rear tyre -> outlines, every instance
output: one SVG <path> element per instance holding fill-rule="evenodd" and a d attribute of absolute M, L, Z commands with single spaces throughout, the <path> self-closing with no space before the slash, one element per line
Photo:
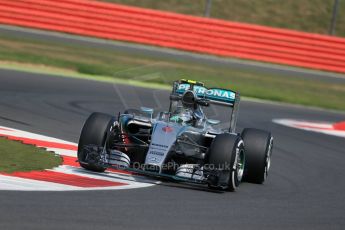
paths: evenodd
<path fill-rule="evenodd" d="M 210 180 L 209 187 L 214 188 L 218 188 L 225 189 L 229 191 L 235 191 L 238 187 L 242 179 L 243 174 L 244 170 L 245 157 L 244 152 L 244 146 L 241 137 L 236 135 L 226 133 L 224 134 L 220 134 L 215 137 L 210 147 L 208 158 L 209 167 L 214 169 L 219 172 L 219 178 L 209 178 Z"/>
<path fill-rule="evenodd" d="M 243 130 L 241 135 L 244 142 L 245 153 L 246 157 L 244 177 L 245 181 L 258 184 L 262 184 L 266 181 L 270 167 L 271 163 L 271 159 L 273 144 L 273 138 L 271 133 L 262 130 L 256 129 L 247 128 Z"/>
<path fill-rule="evenodd" d="M 84 162 L 89 163 L 86 160 L 86 155 L 84 150 L 84 146 L 88 145 L 92 145 L 102 147 L 104 146 L 108 134 L 110 130 L 110 127 L 115 118 L 107 114 L 99 113 L 92 113 L 86 121 L 82 129 L 79 141 L 78 148 L 78 159 L 80 166 L 88 170 L 99 172 L 103 172 L 106 168 L 90 163 L 88 164 L 82 163 Z"/>

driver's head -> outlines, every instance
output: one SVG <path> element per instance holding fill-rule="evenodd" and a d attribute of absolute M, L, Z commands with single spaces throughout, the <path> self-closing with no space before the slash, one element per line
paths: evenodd
<path fill-rule="evenodd" d="M 181 100 L 182 106 L 179 106 L 173 114 L 173 115 L 171 118 L 171 120 L 176 122 L 183 123 L 189 123 L 193 122 L 194 118 L 194 112 L 196 108 L 196 97 L 194 92 L 192 91 L 186 91 L 183 95 Z"/>
<path fill-rule="evenodd" d="M 190 108 L 186 108 L 183 106 L 179 106 L 174 112 L 170 120 L 173 121 L 180 123 L 188 123 L 192 121 L 193 121 L 193 110 L 189 109 Z"/>
<path fill-rule="evenodd" d="M 193 111 L 191 109 L 187 108 L 183 108 L 180 113 L 179 116 L 182 122 L 184 123 L 188 123 L 193 121 Z"/>

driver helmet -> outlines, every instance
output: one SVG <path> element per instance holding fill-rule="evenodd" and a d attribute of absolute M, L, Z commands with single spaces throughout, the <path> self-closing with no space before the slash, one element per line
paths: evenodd
<path fill-rule="evenodd" d="M 192 109 L 189 108 L 185 108 L 181 106 L 181 107 L 178 108 L 172 116 L 170 120 L 180 123 L 189 123 L 193 121 L 193 113 Z"/>

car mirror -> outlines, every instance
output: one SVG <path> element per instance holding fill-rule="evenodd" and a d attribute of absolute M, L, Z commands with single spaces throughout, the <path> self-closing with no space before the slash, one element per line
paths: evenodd
<path fill-rule="evenodd" d="M 219 120 L 209 119 L 207 119 L 207 123 L 213 125 L 217 125 L 221 122 Z"/>
<path fill-rule="evenodd" d="M 206 100 L 202 99 L 198 99 L 197 102 L 198 104 L 205 107 L 209 106 L 209 102 Z"/>
<path fill-rule="evenodd" d="M 153 113 L 154 109 L 152 108 L 144 107 L 140 107 L 140 109 L 142 112 L 150 115 L 150 116 L 151 121 L 153 117 Z"/>
<path fill-rule="evenodd" d="M 152 114 L 154 110 L 152 108 L 144 107 L 140 107 L 141 111 L 144 113 L 148 114 Z"/>

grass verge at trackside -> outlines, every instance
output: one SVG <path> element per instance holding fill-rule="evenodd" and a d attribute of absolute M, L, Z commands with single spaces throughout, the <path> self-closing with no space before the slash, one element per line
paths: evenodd
<path fill-rule="evenodd" d="M 332 83 L 328 81 L 317 81 L 313 79 L 302 78 L 298 76 L 287 76 L 278 74 L 265 74 L 247 70 L 234 69 L 230 67 L 215 67 L 210 65 L 191 63 L 169 58 L 141 56 L 137 54 L 132 54 L 98 48 L 53 42 L 44 42 L 15 37 L 8 37 L 5 35 L 0 35 L 0 62 L 7 63 L 28 63 L 34 66 L 47 66 L 60 68 L 73 72 L 93 75 L 95 79 L 104 79 L 100 76 L 108 76 L 108 79 L 121 79 L 124 81 L 132 80 L 156 84 L 170 85 L 174 79 L 189 78 L 195 80 L 205 81 L 207 85 L 233 89 L 239 91 L 241 95 L 256 98 L 326 108 L 340 110 L 345 110 L 345 84 L 337 83 Z"/>
<path fill-rule="evenodd" d="M 10 173 L 15 172 L 50 169 L 51 168 L 56 167 L 62 163 L 61 157 L 56 155 L 41 148 L 38 148 L 32 145 L 23 144 L 17 141 L 8 140 L 8 139 L 0 137 L 0 154 L 1 158 L 0 163 L 0 172 Z"/>
<path fill-rule="evenodd" d="M 280 0 L 212 0 L 211 17 L 234 21 L 257 24 L 262 25 L 297 30 L 314 33 L 327 34 L 329 29 L 331 19 L 334 0 L 288 0 L 286 1 Z M 166 0 L 162 1 L 154 0 L 101 0 L 104 1 L 129 5 L 160 10 L 192 15 L 203 16 L 207 0 Z M 336 35 L 345 37 L 345 2 L 340 0 L 336 28 Z"/>

